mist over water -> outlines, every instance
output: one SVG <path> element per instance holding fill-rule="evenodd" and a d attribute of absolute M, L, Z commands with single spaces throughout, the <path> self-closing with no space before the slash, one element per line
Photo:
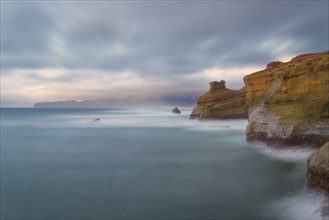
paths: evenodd
<path fill-rule="evenodd" d="M 200 121 L 187 119 L 191 108 L 181 108 L 182 115 L 171 114 L 171 108 L 163 108 L 131 109 L 1 109 L 1 218 L 56 219 L 123 219 L 127 218 L 150 219 L 321 219 L 319 208 L 324 198 L 305 189 L 306 158 L 312 151 L 307 149 L 301 150 L 275 150 L 260 146 L 248 145 L 245 140 L 245 130 L 248 120 L 210 120 Z"/>

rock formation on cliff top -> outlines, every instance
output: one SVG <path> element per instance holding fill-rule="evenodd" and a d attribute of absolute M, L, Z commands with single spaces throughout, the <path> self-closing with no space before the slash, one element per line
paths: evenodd
<path fill-rule="evenodd" d="M 246 91 L 245 87 L 239 90 L 233 90 L 227 89 L 225 85 L 225 81 L 221 80 L 220 82 L 216 81 L 210 83 L 210 90 L 198 98 L 197 106 L 193 110 L 190 116 L 191 119 L 200 118 L 204 119 L 207 118 L 217 119 L 232 118 L 247 118 L 248 114 L 248 108 L 246 104 Z"/>
<path fill-rule="evenodd" d="M 305 144 L 319 147 L 329 141 L 329 53 L 328 52 L 305 54 L 296 57 L 287 63 L 279 62 L 273 62 L 267 65 L 266 69 L 244 77 L 247 93 L 247 103 L 249 107 L 249 121 L 247 129 L 247 140 L 258 140 L 265 141 L 270 144 L 289 145 L 300 145 Z"/>

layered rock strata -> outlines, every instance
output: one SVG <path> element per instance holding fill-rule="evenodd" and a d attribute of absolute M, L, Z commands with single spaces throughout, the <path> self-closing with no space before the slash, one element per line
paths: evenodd
<path fill-rule="evenodd" d="M 309 187 L 318 189 L 323 190 L 329 195 L 329 142 L 328 142 L 324 145 L 309 157 L 307 163 L 307 173 L 308 185 Z"/>
<path fill-rule="evenodd" d="M 225 87 L 225 81 L 221 80 L 220 82 L 216 81 L 209 83 L 210 87 L 209 91 L 199 97 L 197 105 L 193 110 L 190 116 L 191 120 L 196 118 L 201 119 L 217 119 L 240 118 L 248 118 L 248 108 L 246 102 L 246 91 L 245 87 L 239 90 L 232 90 Z"/>
<path fill-rule="evenodd" d="M 247 93 L 246 98 L 249 109 L 249 120 L 246 133 L 248 141 L 264 141 L 270 144 L 287 145 L 296 145 L 321 146 L 329 141 L 329 53 L 326 52 L 311 54 L 304 54 L 296 57 L 287 63 L 279 62 L 273 62 L 267 65 L 266 69 L 244 77 Z"/>

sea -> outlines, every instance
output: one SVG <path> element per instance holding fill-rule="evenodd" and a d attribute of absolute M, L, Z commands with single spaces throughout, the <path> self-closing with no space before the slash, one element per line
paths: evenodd
<path fill-rule="evenodd" d="M 304 148 L 275 149 L 259 144 L 246 143 L 245 131 L 248 119 L 224 120 L 189 120 L 190 107 L 181 107 L 182 114 L 171 114 L 172 107 L 136 107 L 134 108 L 100 109 L 55 109 L 21 108 L 1 108 L 1 219 L 34 219 L 38 220 L 63 219 L 162 219 L 299 219 L 321 219 L 321 207 L 326 199 L 321 195 L 306 189 L 306 159 L 312 153 L 312 149 Z"/>

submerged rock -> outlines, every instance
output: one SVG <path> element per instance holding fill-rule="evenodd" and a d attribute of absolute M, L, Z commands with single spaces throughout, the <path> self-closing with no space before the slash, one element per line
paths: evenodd
<path fill-rule="evenodd" d="M 244 78 L 247 94 L 246 98 L 249 109 L 249 118 L 246 135 L 248 141 L 259 140 L 267 142 L 268 144 L 291 145 L 309 145 L 319 147 L 329 141 L 329 52 L 323 52 L 321 53 L 299 55 L 287 63 L 279 62 L 273 62 L 267 65 L 266 69 L 249 75 Z"/>
<path fill-rule="evenodd" d="M 181 111 L 177 108 L 179 107 L 175 107 L 172 111 L 172 113 L 177 114 L 181 114 Z"/>
<path fill-rule="evenodd" d="M 309 157 L 307 163 L 307 174 L 308 186 L 312 188 L 315 188 L 323 190 L 329 195 L 329 142 L 328 142 L 320 148 Z"/>
<path fill-rule="evenodd" d="M 247 118 L 248 114 L 248 108 L 246 102 L 246 91 L 245 87 L 239 90 L 231 90 L 226 88 L 224 79 L 219 82 L 215 81 L 209 83 L 210 87 L 209 91 L 199 97 L 197 104 L 192 111 L 190 115 L 190 119 L 201 119 L 210 118 L 214 119 L 235 118 Z"/>

